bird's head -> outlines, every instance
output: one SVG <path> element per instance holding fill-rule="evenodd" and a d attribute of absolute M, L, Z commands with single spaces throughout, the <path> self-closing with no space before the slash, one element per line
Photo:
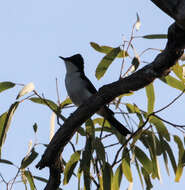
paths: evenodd
<path fill-rule="evenodd" d="M 76 54 L 70 57 L 65 57 L 67 58 L 60 56 L 58 57 L 61 58 L 65 63 L 67 72 L 79 71 L 83 71 L 84 69 L 84 62 L 83 58 L 80 54 Z"/>

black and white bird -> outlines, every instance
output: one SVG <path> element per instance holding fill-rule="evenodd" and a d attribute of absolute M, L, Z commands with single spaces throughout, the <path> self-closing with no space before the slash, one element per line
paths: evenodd
<path fill-rule="evenodd" d="M 76 54 L 72 56 L 65 58 L 61 56 L 60 57 L 65 63 L 66 70 L 65 83 L 66 89 L 69 96 L 72 101 L 76 106 L 80 106 L 82 104 L 90 97 L 97 92 L 97 91 L 89 79 L 85 76 L 84 71 L 84 61 L 81 55 L 80 54 Z M 131 132 L 120 123 L 114 116 L 114 112 L 111 110 L 105 105 L 100 108 L 100 110 L 96 113 L 102 116 L 114 127 L 123 135 L 126 136 L 127 134 L 131 134 Z"/>

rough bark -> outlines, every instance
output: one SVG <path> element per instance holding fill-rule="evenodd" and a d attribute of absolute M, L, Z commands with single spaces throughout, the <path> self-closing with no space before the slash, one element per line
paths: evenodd
<path fill-rule="evenodd" d="M 185 16 L 184 9 L 182 12 L 182 7 L 185 7 L 185 0 L 160 0 L 162 1 L 155 0 L 151 0 L 165 12 L 172 17 L 177 21 L 169 27 L 168 34 L 168 39 L 167 44 L 163 52 L 158 55 L 153 62 L 144 67 L 131 75 L 118 81 L 114 82 L 110 84 L 106 85 L 99 89 L 98 93 L 89 98 L 88 100 L 73 113 L 71 115 L 65 122 L 62 127 L 58 130 L 50 143 L 44 153 L 41 160 L 36 167 L 40 169 L 44 168 L 46 166 L 50 168 L 50 179 L 55 181 L 50 182 L 50 186 L 48 183 L 46 190 L 53 190 L 57 188 L 51 185 L 54 184 L 59 184 L 59 179 L 51 176 L 59 175 L 61 171 L 62 172 L 58 166 L 59 155 L 61 154 L 65 146 L 69 141 L 77 130 L 80 125 L 82 124 L 98 110 L 99 110 L 101 106 L 107 104 L 119 95 L 138 90 L 146 86 L 152 82 L 156 79 L 169 73 L 170 69 L 182 55 L 185 47 Z M 53 175 L 52 171 L 56 172 Z"/>

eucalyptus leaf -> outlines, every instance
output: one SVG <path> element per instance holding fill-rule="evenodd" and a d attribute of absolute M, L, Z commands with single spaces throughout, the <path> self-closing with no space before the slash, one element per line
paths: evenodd
<path fill-rule="evenodd" d="M 148 114 L 152 113 L 154 110 L 155 96 L 153 83 L 149 84 L 149 85 L 145 87 L 147 97 L 147 101 L 148 109 L 147 110 Z"/>
<path fill-rule="evenodd" d="M 149 34 L 151 35 L 146 35 L 142 36 L 143 38 L 150 39 L 166 39 L 167 37 L 167 35 L 165 34 Z"/>
<path fill-rule="evenodd" d="M 64 185 L 68 183 L 72 175 L 78 161 L 79 161 L 81 153 L 81 151 L 76 151 L 76 152 L 72 154 L 70 159 L 67 163 L 65 167 L 64 173 L 64 177 L 63 182 Z"/>
<path fill-rule="evenodd" d="M 39 98 L 30 98 L 29 100 L 35 103 L 36 103 L 48 106 L 49 105 L 53 110 L 57 111 L 58 109 L 57 103 L 56 105 L 53 101 L 52 101 L 48 99 L 44 99 L 43 97 L 43 99 Z"/>
<path fill-rule="evenodd" d="M 179 90 L 183 91 L 185 88 L 185 84 L 181 81 L 178 80 L 170 75 L 168 75 L 168 76 L 160 78 L 160 80 L 167 84 L 168 85 Z"/>
<path fill-rule="evenodd" d="M 103 77 L 105 73 L 111 64 L 117 56 L 121 50 L 120 47 L 119 47 L 112 49 L 108 54 L 104 56 L 102 60 L 100 62 L 96 69 L 95 74 L 95 75 L 98 80 Z"/>
<path fill-rule="evenodd" d="M 109 163 L 106 162 L 103 167 L 103 189 L 106 190 L 111 190 L 111 186 L 113 174 L 112 168 Z"/>
<path fill-rule="evenodd" d="M 4 91 L 14 87 L 15 85 L 15 83 L 9 82 L 0 82 L 0 93 Z"/>
<path fill-rule="evenodd" d="M 103 53 L 108 54 L 111 50 L 115 49 L 113 47 L 105 46 L 101 46 L 94 42 L 92 42 L 90 43 L 91 47 L 92 47 L 97 51 L 101 53 Z M 123 58 L 128 56 L 128 53 L 126 51 L 122 50 L 121 49 L 117 56 L 117 58 Z"/>
<path fill-rule="evenodd" d="M 38 155 L 38 153 L 33 149 L 35 148 L 33 148 L 30 153 L 30 154 L 23 158 L 22 162 L 21 163 L 21 169 L 23 169 L 30 165 L 36 158 Z"/>
<path fill-rule="evenodd" d="M 148 157 L 139 147 L 135 146 L 135 150 L 134 151 L 137 158 L 143 166 L 144 167 L 148 174 L 152 173 L 152 163 L 150 159 Z"/>
<path fill-rule="evenodd" d="M 10 126 L 11 122 L 13 116 L 15 111 L 17 108 L 19 104 L 19 102 L 16 102 L 12 104 L 9 109 L 8 112 L 6 112 L 0 116 L 0 159 L 1 157 L 1 153 L 2 145 L 4 144 L 8 130 Z"/>

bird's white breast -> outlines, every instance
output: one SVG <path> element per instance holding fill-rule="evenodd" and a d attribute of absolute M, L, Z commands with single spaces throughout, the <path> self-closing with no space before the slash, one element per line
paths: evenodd
<path fill-rule="evenodd" d="M 86 82 L 80 77 L 80 73 L 78 72 L 74 72 L 76 73 L 67 73 L 65 79 L 65 83 L 67 92 L 73 103 L 77 106 L 81 105 L 84 101 L 88 99 L 92 94 L 90 93 L 86 87 Z"/>

